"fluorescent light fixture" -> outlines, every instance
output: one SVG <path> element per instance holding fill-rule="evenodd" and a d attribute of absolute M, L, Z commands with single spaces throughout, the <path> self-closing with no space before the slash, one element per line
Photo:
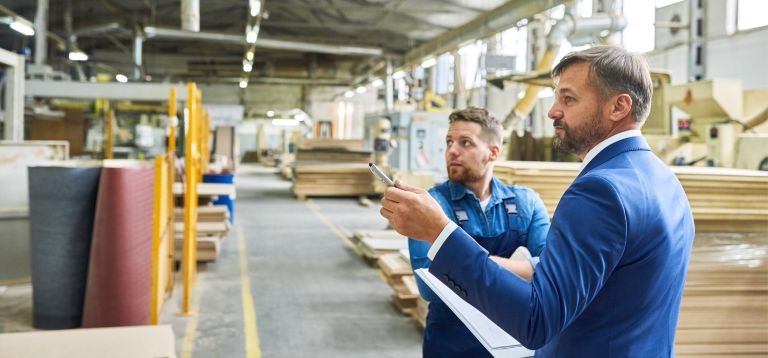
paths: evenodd
<path fill-rule="evenodd" d="M 75 61 L 87 61 L 89 57 L 84 52 L 80 51 L 71 51 L 73 52 L 69 52 L 68 57 L 70 60 Z"/>
<path fill-rule="evenodd" d="M 367 88 L 364 86 L 360 86 L 355 89 L 355 91 L 356 93 L 361 94 L 367 92 Z"/>
<path fill-rule="evenodd" d="M 252 44 L 256 42 L 258 35 L 260 27 L 257 25 L 252 26 L 254 27 L 246 26 L 246 42 Z"/>
<path fill-rule="evenodd" d="M 248 83 L 248 81 L 246 80 L 240 80 L 239 82 L 239 86 L 241 89 L 245 89 L 247 87 Z"/>
<path fill-rule="evenodd" d="M 425 69 L 433 66 L 436 64 L 436 60 L 434 57 L 430 57 L 422 62 L 420 66 Z"/>
<path fill-rule="evenodd" d="M 300 121 L 293 119 L 273 119 L 271 123 L 276 126 L 296 126 L 300 124 Z"/>
<path fill-rule="evenodd" d="M 371 85 L 376 88 L 383 86 L 383 80 L 377 78 L 372 81 Z"/>
<path fill-rule="evenodd" d="M 395 79 L 399 79 L 404 78 L 406 74 L 405 72 L 401 70 L 402 71 L 396 71 L 396 72 L 392 74 L 392 78 Z"/>
<path fill-rule="evenodd" d="M 344 93 L 344 97 L 346 98 L 350 98 L 354 96 L 354 92 L 352 91 L 347 91 Z"/>
<path fill-rule="evenodd" d="M 256 17 L 254 16 L 258 16 L 261 10 L 261 0 L 251 0 L 249 1 L 250 5 L 250 15 Z"/>
<path fill-rule="evenodd" d="M 271 110 L 270 110 L 266 112 L 266 115 L 271 118 L 272 117 L 275 115 L 275 112 Z"/>
<path fill-rule="evenodd" d="M 115 77 L 116 80 L 121 83 L 127 83 L 128 81 L 128 77 L 122 74 L 117 74 Z"/>
<path fill-rule="evenodd" d="M 34 29 L 30 23 L 22 19 L 16 18 L 14 17 L 12 22 L 9 24 L 10 28 L 26 36 L 33 36 L 35 33 Z"/>
<path fill-rule="evenodd" d="M 249 50 L 246 54 L 246 59 L 249 61 L 253 61 L 254 56 L 254 52 Z"/>
<path fill-rule="evenodd" d="M 538 98 L 547 98 L 552 97 L 554 96 L 554 92 L 552 88 L 550 87 L 544 87 L 543 89 L 539 91 L 538 96 Z"/>
<path fill-rule="evenodd" d="M 251 72 L 253 67 L 253 63 L 247 60 L 243 60 L 243 71 L 246 72 Z"/>

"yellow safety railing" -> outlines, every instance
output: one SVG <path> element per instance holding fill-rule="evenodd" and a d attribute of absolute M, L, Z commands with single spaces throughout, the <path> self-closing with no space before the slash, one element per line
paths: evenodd
<path fill-rule="evenodd" d="M 106 121 L 105 126 L 106 132 L 105 137 L 106 135 L 104 159 L 114 159 L 113 152 L 114 139 L 113 128 L 115 117 L 115 113 L 113 109 L 109 109 L 106 116 L 105 121 Z"/>
<path fill-rule="evenodd" d="M 182 314 L 191 314 L 191 295 L 196 275 L 196 267 L 197 257 L 196 253 L 197 233 L 196 229 L 198 197 L 197 186 L 201 180 L 202 174 L 201 168 L 202 164 L 201 132 L 201 94 L 194 83 L 190 82 L 187 86 L 188 121 L 186 129 L 185 169 L 184 212 L 184 236 L 182 265 L 183 295 Z"/>
<path fill-rule="evenodd" d="M 155 182 L 152 261 L 153 269 L 150 317 L 150 324 L 158 324 L 162 304 L 172 291 L 174 282 L 174 271 L 175 231 L 174 221 L 175 207 L 173 189 L 173 185 L 175 181 L 175 148 L 177 119 L 176 114 L 176 97 L 175 88 L 171 88 L 168 113 L 169 119 L 168 152 L 155 158 Z"/>

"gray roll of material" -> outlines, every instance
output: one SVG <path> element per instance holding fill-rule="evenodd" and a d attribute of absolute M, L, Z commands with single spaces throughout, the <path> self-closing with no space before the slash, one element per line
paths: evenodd
<path fill-rule="evenodd" d="M 94 166 L 87 167 L 65 166 L 33 166 L 28 168 L 32 283 L 33 291 L 33 326 L 39 329 L 63 329 L 80 327 L 81 324 L 95 206 L 101 168 Z"/>
<path fill-rule="evenodd" d="M 83 327 L 105 327 L 149 324 L 150 313 L 152 274 L 152 240 L 154 189 L 154 167 L 145 162 L 123 161 L 105 161 L 100 183 L 97 204 L 83 318 Z"/>

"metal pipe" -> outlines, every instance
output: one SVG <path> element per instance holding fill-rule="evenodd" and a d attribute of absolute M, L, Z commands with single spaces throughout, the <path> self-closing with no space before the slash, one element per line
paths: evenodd
<path fill-rule="evenodd" d="M 187 31 L 198 32 L 200 31 L 200 6 L 199 0 L 181 0 L 181 19 L 182 29 Z"/>
<path fill-rule="evenodd" d="M 47 57 L 47 42 L 46 37 L 47 31 L 48 9 L 48 0 L 38 0 L 35 18 L 35 42 L 34 63 L 37 65 L 42 65 L 46 63 Z"/>
<path fill-rule="evenodd" d="M 304 42 L 265 39 L 261 38 L 255 43 L 256 47 L 287 50 L 334 54 L 341 55 L 365 55 L 378 56 L 383 54 L 382 49 L 378 48 L 351 46 L 327 45 Z M 246 44 L 246 40 L 244 35 L 236 35 L 206 32 L 196 32 L 174 29 L 151 27 L 144 27 L 144 33 L 147 40 L 155 38 L 203 41 L 241 45 Z"/>
<path fill-rule="evenodd" d="M 138 81 L 141 80 L 142 70 L 142 58 L 143 38 L 141 33 L 139 29 L 137 29 L 134 39 L 133 54 L 134 65 L 133 72 L 133 79 Z"/>
<path fill-rule="evenodd" d="M 386 93 L 385 102 L 385 108 L 388 113 L 394 111 L 394 85 L 392 76 L 393 72 L 392 60 L 388 58 L 386 61 L 386 70 L 385 89 Z"/>
<path fill-rule="evenodd" d="M 100 35 L 106 33 L 115 31 L 120 30 L 123 28 L 120 23 L 116 22 L 110 22 L 105 24 L 89 27 L 83 28 L 73 32 L 73 35 L 77 37 L 83 37 Z"/>

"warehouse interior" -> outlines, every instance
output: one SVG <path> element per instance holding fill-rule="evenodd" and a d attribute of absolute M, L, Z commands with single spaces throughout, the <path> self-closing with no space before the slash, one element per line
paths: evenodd
<path fill-rule="evenodd" d="M 502 182 L 534 188 L 552 215 L 563 192 L 579 173 L 578 157 L 553 150 L 554 129 L 548 111 L 555 101 L 550 71 L 565 54 L 605 43 L 643 54 L 650 67 L 654 90 L 650 114 L 641 131 L 655 154 L 674 171 L 687 194 L 697 229 L 675 336 L 676 357 L 768 356 L 768 78 L 763 60 L 768 56 L 768 3 L 760 0 L 148 0 L 3 0 L 0 4 L 0 357 L 420 357 L 427 305 L 418 291 L 409 259 L 407 238 L 392 230 L 379 212 L 385 185 L 370 174 L 370 161 L 391 177 L 425 189 L 447 180 L 445 157 L 449 113 L 472 105 L 496 113 L 504 128 L 504 151 L 493 172 Z"/>

